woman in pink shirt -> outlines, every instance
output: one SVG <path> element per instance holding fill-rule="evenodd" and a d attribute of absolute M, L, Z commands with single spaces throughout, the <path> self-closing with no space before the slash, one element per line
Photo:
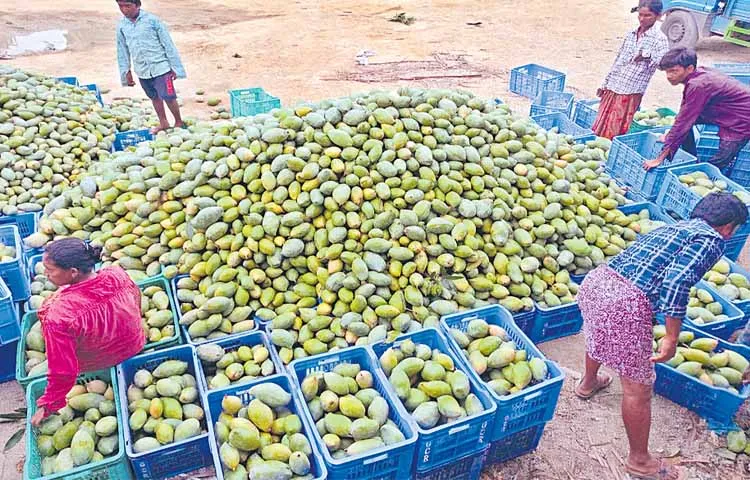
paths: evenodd
<path fill-rule="evenodd" d="M 137 354 L 143 349 L 146 339 L 142 324 L 140 304 L 141 292 L 124 270 L 118 267 L 109 267 L 94 273 L 94 267 L 100 261 L 101 247 L 94 247 L 76 238 L 66 238 L 52 242 L 46 247 L 43 259 L 46 273 L 51 283 L 63 287 L 46 300 L 37 312 L 45 342 L 48 363 L 47 384 L 44 394 L 37 401 L 38 410 L 32 419 L 32 424 L 37 427 L 44 418 L 66 406 L 66 395 L 75 383 L 77 376 L 81 373 L 109 368 Z"/>

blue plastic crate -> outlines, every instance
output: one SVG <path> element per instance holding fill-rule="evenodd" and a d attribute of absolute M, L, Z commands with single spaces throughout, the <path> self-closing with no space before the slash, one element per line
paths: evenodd
<path fill-rule="evenodd" d="M 534 451 L 537 447 L 543 434 L 546 423 L 540 423 L 519 432 L 513 433 L 493 442 L 488 450 L 485 462 L 485 466 L 490 466 L 508 461 Z"/>
<path fill-rule="evenodd" d="M 250 388 L 255 385 L 269 383 L 276 384 L 288 392 L 293 392 L 293 387 L 290 378 L 286 375 L 277 374 L 256 381 L 215 390 L 206 393 L 205 402 L 207 406 L 206 415 L 209 431 L 209 436 L 213 452 L 218 452 L 219 448 L 216 441 L 216 434 L 214 426 L 222 412 L 222 401 L 225 396 L 232 395 L 240 398 L 245 407 L 255 398 L 249 392 Z M 312 479 L 323 480 L 327 478 L 327 470 L 324 464 L 310 427 L 303 423 L 303 429 L 301 433 L 306 436 L 312 446 L 313 452 L 310 458 Z M 297 414 L 301 419 L 304 404 L 296 395 L 292 395 L 292 400 L 287 407 L 293 414 Z M 223 468 L 218 454 L 213 454 L 213 461 L 217 480 L 224 480 Z"/>
<path fill-rule="evenodd" d="M 727 183 L 727 191 L 732 192 L 740 191 L 747 192 L 744 188 L 722 175 L 718 168 L 710 164 L 700 162 L 700 164 L 671 168 L 667 172 L 662 189 L 656 202 L 666 210 L 673 212 L 683 219 L 688 219 L 693 209 L 702 198 L 679 181 L 679 176 L 700 171 L 706 174 L 712 181 L 721 180 Z M 746 223 L 735 233 L 734 237 L 747 236 L 750 232 L 750 223 Z"/>
<path fill-rule="evenodd" d="M 269 357 L 273 363 L 274 367 L 274 374 L 284 373 L 285 369 L 274 346 L 270 342 L 266 334 L 261 331 L 250 331 L 242 334 L 225 338 L 214 340 L 206 343 L 219 345 L 228 352 L 235 350 L 242 346 L 247 346 L 252 347 L 256 345 L 263 344 L 269 351 Z M 205 367 L 200 359 L 197 360 L 200 367 L 199 372 L 198 381 L 204 392 L 209 392 L 208 382 Z M 221 389 L 234 387 L 236 385 L 231 385 Z M 258 377 L 259 380 L 268 377 Z"/>
<path fill-rule="evenodd" d="M 720 63 L 714 63 L 712 67 L 726 74 L 746 73 L 750 74 L 750 63 L 735 63 L 724 62 Z"/>
<path fill-rule="evenodd" d="M 730 273 L 738 274 L 743 276 L 750 281 L 750 272 L 731 259 L 725 257 L 721 259 L 728 263 L 730 267 Z M 738 300 L 731 303 L 740 310 L 747 317 L 750 312 L 750 299 L 746 300 Z"/>
<path fill-rule="evenodd" d="M 30 297 L 30 288 L 25 265 L 25 259 L 23 255 L 23 246 L 18 228 L 15 224 L 7 224 L 5 225 L 0 225 L 0 241 L 7 246 L 13 246 L 16 251 L 15 259 L 8 261 L 0 262 L 0 276 L 3 280 L 10 291 L 14 302 L 24 301 Z"/>
<path fill-rule="evenodd" d="M 580 100 L 576 102 L 572 118 L 575 123 L 580 126 L 588 129 L 592 128 L 596 120 L 600 103 L 600 99 L 593 99 L 591 100 Z"/>
<path fill-rule="evenodd" d="M 485 460 L 487 452 L 489 447 L 485 447 L 481 452 L 475 452 L 449 464 L 424 472 L 417 471 L 412 478 L 415 480 L 479 480 Z"/>
<path fill-rule="evenodd" d="M 7 343 L 0 344 L 0 383 L 13 380 L 15 379 L 16 357 L 16 351 L 19 340 L 15 340 Z"/>
<path fill-rule="evenodd" d="M 645 210 L 647 211 L 651 220 L 660 221 L 669 224 L 675 223 L 675 220 L 660 206 L 652 202 L 646 201 L 624 205 L 617 208 L 626 215 L 636 215 Z"/>
<path fill-rule="evenodd" d="M 105 380 L 111 384 L 115 395 L 116 416 L 118 420 L 118 452 L 98 462 L 80 466 L 64 473 L 55 474 L 46 476 L 41 476 L 41 458 L 30 421 L 37 409 L 36 401 L 43 394 L 47 384 L 47 379 L 43 378 L 31 383 L 26 392 L 26 403 L 28 407 L 26 425 L 26 458 L 23 471 L 23 480 L 31 480 L 35 479 L 46 480 L 132 480 L 132 475 L 124 452 L 123 425 L 127 425 L 127 410 L 122 405 L 113 368 L 101 371 L 86 373 L 79 376 L 76 383 L 82 384 L 95 379 Z"/>
<path fill-rule="evenodd" d="M 563 113 L 567 118 L 571 115 L 573 106 L 574 96 L 572 93 L 557 91 L 545 91 L 539 93 L 533 101 L 530 108 L 530 116 L 542 115 L 552 113 Z"/>
<path fill-rule="evenodd" d="M 646 172 L 643 166 L 644 161 L 655 159 L 661 152 L 664 144 L 658 140 L 665 130 L 661 128 L 619 136 L 614 138 L 606 164 L 606 170 L 621 183 L 635 190 L 645 198 L 652 201 L 658 197 L 668 169 L 677 166 L 693 164 L 698 161 L 695 157 L 680 149 L 673 157 L 672 161 L 666 161 L 660 166 Z"/>
<path fill-rule="evenodd" d="M 2 279 L 0 279 L 0 345 L 5 345 L 20 339 L 20 328 L 18 314 L 18 306 L 13 302 L 10 291 Z M 15 357 L 14 359 L 12 363 L 15 363 Z"/>
<path fill-rule="evenodd" d="M 596 139 L 594 133 L 589 129 L 581 127 L 572 121 L 564 114 L 558 112 L 532 116 L 532 120 L 538 125 L 546 130 L 556 129 L 560 134 L 571 135 L 576 143 L 584 143 L 587 141 Z"/>
<path fill-rule="evenodd" d="M 100 105 L 104 105 L 99 87 L 95 84 L 88 84 L 86 85 L 82 85 L 81 88 L 94 92 L 98 101 Z"/>
<path fill-rule="evenodd" d="M 541 91 L 553 91 L 562 92 L 564 89 L 566 77 L 564 73 L 536 64 L 528 64 L 522 66 L 516 67 L 511 70 L 509 90 L 514 93 L 534 99 Z"/>
<path fill-rule="evenodd" d="M 469 368 L 460 360 L 461 354 L 457 355 L 454 349 L 450 347 L 447 340 L 437 329 L 429 328 L 416 332 L 399 336 L 395 343 L 380 342 L 370 345 L 377 358 L 391 347 L 395 347 L 406 340 L 411 340 L 415 343 L 428 345 L 432 350 L 436 349 L 452 358 L 457 369 L 466 374 L 469 379 L 472 393 L 478 397 L 484 408 L 481 413 L 429 429 L 423 429 L 414 421 L 419 436 L 416 448 L 416 460 L 414 468 L 417 471 L 428 471 L 457 460 L 471 453 L 477 452 L 488 446 L 490 440 L 489 436 L 492 431 L 496 406 L 481 382 L 469 373 Z M 383 382 L 391 388 L 384 372 L 378 367 L 377 372 Z"/>
<path fill-rule="evenodd" d="M 319 372 L 328 372 L 341 363 L 356 363 L 373 374 L 373 388 L 385 399 L 390 408 L 389 417 L 397 426 L 405 436 L 405 441 L 382 447 L 357 456 L 340 459 L 333 459 L 317 430 L 307 407 L 302 409 L 302 419 L 309 431 L 313 432 L 314 442 L 323 456 L 328 472 L 328 480 L 358 479 L 363 480 L 399 480 L 412 473 L 417 437 L 417 432 L 402 405 L 376 373 L 378 362 L 371 350 L 361 346 L 296 360 L 289 365 L 289 371 L 293 380 L 293 390 L 303 404 L 306 405 L 300 391 L 301 381 L 309 374 Z"/>
<path fill-rule="evenodd" d="M 570 278 L 572 282 L 581 285 L 586 276 L 586 273 L 582 274 L 570 274 Z"/>
<path fill-rule="evenodd" d="M 134 130 L 116 133 L 114 142 L 112 143 L 113 151 L 121 151 L 127 149 L 128 147 L 135 146 L 142 142 L 153 140 L 154 136 L 150 131 L 150 129 L 140 129 L 138 130 Z"/>
<path fill-rule="evenodd" d="M 747 320 L 744 314 L 739 308 L 723 297 L 714 289 L 702 280 L 695 284 L 697 288 L 703 289 L 709 291 L 717 302 L 721 304 L 724 314 L 730 317 L 726 320 L 713 322 L 700 325 L 695 323 L 686 317 L 684 323 L 692 326 L 697 329 L 719 338 L 726 340 L 738 329 L 743 328 Z"/>
<path fill-rule="evenodd" d="M 504 396 L 497 395 L 494 391 L 488 389 L 497 406 L 493 432 L 490 438 L 493 442 L 504 437 L 527 429 L 532 426 L 547 422 L 553 418 L 564 378 L 564 374 L 554 362 L 549 361 L 524 333 L 520 331 L 513 321 L 508 311 L 498 305 L 494 305 L 446 316 L 441 319 L 441 327 L 446 334 L 452 347 L 471 375 L 480 382 L 484 383 L 472 368 L 463 352 L 450 335 L 450 328 L 456 328 L 464 332 L 470 321 L 478 318 L 503 328 L 517 347 L 525 349 L 529 359 L 536 357 L 544 360 L 548 368 L 548 378 L 517 393 Z"/>
<path fill-rule="evenodd" d="M 166 445 L 158 449 L 137 454 L 133 450 L 133 436 L 126 422 L 120 425 L 124 431 L 126 452 L 132 466 L 135 477 L 139 480 L 154 480 L 174 476 L 180 473 L 188 472 L 213 465 L 213 458 L 209 443 L 208 433 L 204 433 L 195 437 Z M 167 360 L 179 360 L 188 362 L 188 372 L 197 378 L 198 362 L 192 346 L 188 345 L 182 345 L 170 348 L 140 355 L 125 361 L 117 366 L 117 379 L 119 391 L 120 402 L 127 406 L 127 388 L 132 382 L 136 371 L 143 368 L 152 370 L 160 363 Z M 199 401 L 201 407 L 206 410 L 204 397 L 200 394 Z"/>
<path fill-rule="evenodd" d="M 733 261 L 738 261 L 740 255 L 747 241 L 748 235 L 734 235 L 730 240 L 726 242 L 726 248 L 724 254 L 725 257 Z"/>
<path fill-rule="evenodd" d="M 554 307 L 545 307 L 536 303 L 537 315 L 535 321 L 534 331 L 530 337 L 533 342 L 540 343 L 576 334 L 580 331 L 583 323 L 583 319 L 579 308 L 577 302 L 571 303 Z"/>
<path fill-rule="evenodd" d="M 40 212 L 25 212 L 12 215 L 0 215 L 0 225 L 11 224 L 15 224 L 18 228 L 20 236 L 23 239 L 29 236 L 37 231 L 38 217 L 39 219 Z"/>
<path fill-rule="evenodd" d="M 251 116 L 268 112 L 281 106 L 280 99 L 269 94 L 259 87 L 229 90 L 231 111 L 231 116 L 236 117 Z"/>
<path fill-rule="evenodd" d="M 719 431 L 728 431 L 736 428 L 733 420 L 736 413 L 742 404 L 750 395 L 750 384 L 745 384 L 737 394 L 725 389 L 708 385 L 696 378 L 683 373 L 663 363 L 655 364 L 656 378 L 654 385 L 655 392 L 692 411 L 707 420 L 710 428 Z M 750 348 L 736 345 L 717 339 L 719 343 L 716 352 L 727 350 L 733 350 L 750 360 Z M 694 332 L 696 338 L 717 338 L 689 325 L 683 325 L 682 329 Z"/>
<path fill-rule="evenodd" d="M 63 83 L 74 86 L 79 86 L 79 83 L 77 77 L 72 76 L 68 76 L 66 77 L 57 77 L 56 80 Z"/>
<path fill-rule="evenodd" d="M 531 334 L 534 328 L 534 324 L 536 317 L 536 306 L 530 310 L 526 310 L 518 312 L 512 314 L 512 318 L 517 327 L 527 336 Z"/>

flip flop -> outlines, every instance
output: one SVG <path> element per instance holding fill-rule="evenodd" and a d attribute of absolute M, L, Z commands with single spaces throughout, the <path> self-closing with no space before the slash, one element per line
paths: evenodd
<path fill-rule="evenodd" d="M 625 471 L 632 480 L 685 480 L 687 477 L 687 473 L 685 469 L 680 467 L 674 466 L 669 464 L 662 459 L 659 462 L 659 467 L 657 471 L 652 473 L 645 473 L 633 470 L 626 463 L 625 467 Z"/>
<path fill-rule="evenodd" d="M 155 135 L 162 131 L 166 131 L 168 129 L 166 128 L 157 127 L 153 127 L 149 130 L 152 135 Z"/>
<path fill-rule="evenodd" d="M 591 392 L 584 394 L 579 392 L 579 388 L 583 379 L 579 381 L 574 390 L 575 395 L 583 400 L 587 400 L 593 397 L 597 393 L 602 390 L 610 386 L 613 380 L 613 376 L 606 376 L 606 380 L 604 382 L 600 382 Z"/>

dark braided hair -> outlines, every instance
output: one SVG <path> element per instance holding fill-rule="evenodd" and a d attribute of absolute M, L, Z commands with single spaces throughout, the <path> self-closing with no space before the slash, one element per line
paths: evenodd
<path fill-rule="evenodd" d="M 702 219 L 712 226 L 721 226 L 731 224 L 738 225 L 742 225 L 747 221 L 748 215 L 747 207 L 741 200 L 731 193 L 723 192 L 715 192 L 706 196 L 698 202 L 691 214 L 691 218 L 696 219 Z"/>
<path fill-rule="evenodd" d="M 53 263 L 61 268 L 67 269 L 76 268 L 82 273 L 90 273 L 101 259 L 102 247 L 91 245 L 77 238 L 70 237 L 54 241 L 47 245 L 44 250 L 47 256 Z"/>

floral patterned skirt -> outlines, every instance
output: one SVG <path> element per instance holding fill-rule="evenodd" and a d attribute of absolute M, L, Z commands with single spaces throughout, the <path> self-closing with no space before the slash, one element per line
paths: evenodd
<path fill-rule="evenodd" d="M 583 329 L 586 340 L 586 350 L 590 357 L 612 369 L 620 375 L 634 382 L 651 385 L 655 378 L 654 367 L 650 360 L 652 353 L 652 327 L 653 311 L 646 295 L 628 280 L 606 265 L 602 265 L 587 274 L 579 289 L 577 300 L 584 320 Z"/>
<path fill-rule="evenodd" d="M 640 105 L 643 95 L 641 94 L 617 94 L 609 90 L 604 90 L 602 96 L 596 119 L 592 129 L 596 135 L 610 139 L 628 132 L 634 116 Z"/>

